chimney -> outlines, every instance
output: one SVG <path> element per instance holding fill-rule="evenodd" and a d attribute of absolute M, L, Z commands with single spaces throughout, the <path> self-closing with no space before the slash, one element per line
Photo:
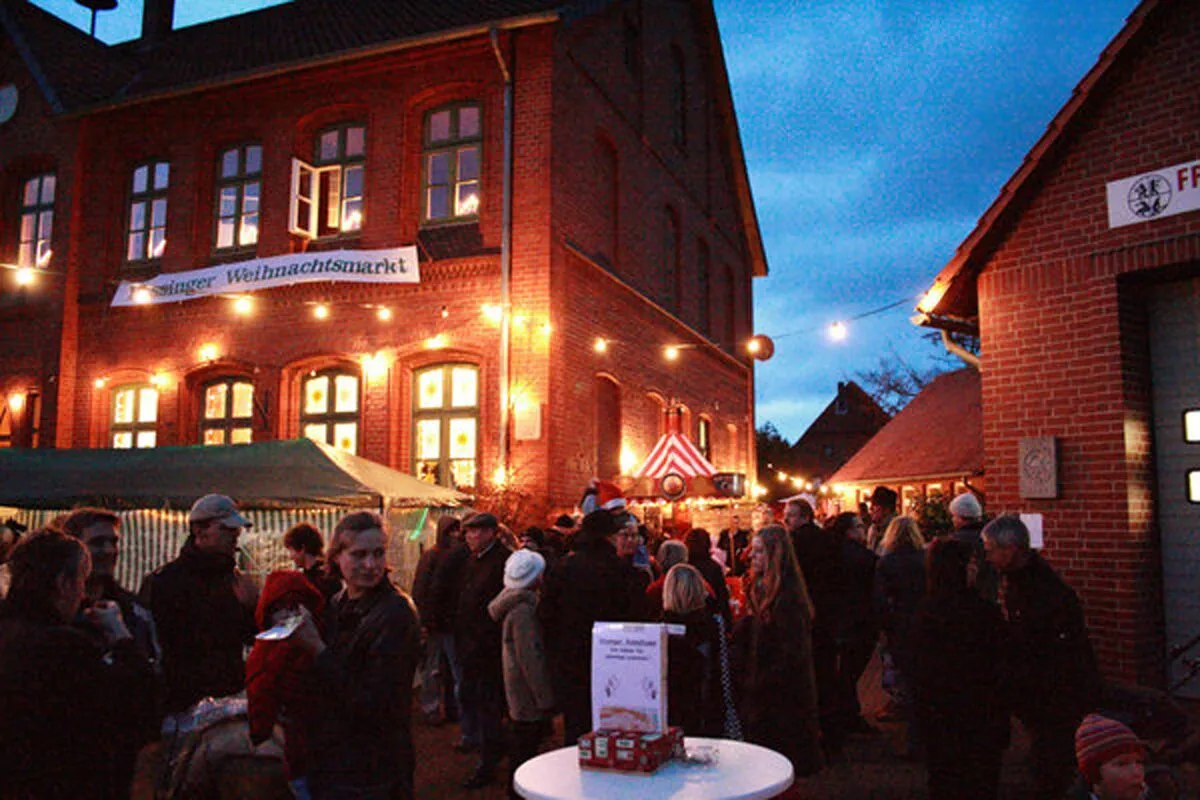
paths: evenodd
<path fill-rule="evenodd" d="M 173 23 L 175 0 L 143 0 L 143 11 L 141 39 L 143 43 L 150 44 L 157 43 L 166 37 L 173 29 Z"/>

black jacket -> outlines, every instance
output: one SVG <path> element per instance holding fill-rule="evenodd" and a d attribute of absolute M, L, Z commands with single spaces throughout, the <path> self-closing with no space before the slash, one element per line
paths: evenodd
<path fill-rule="evenodd" d="M 412 592 L 412 598 L 419 612 L 422 626 L 433 632 L 445 632 L 451 629 L 450 616 L 446 607 L 445 597 L 446 593 L 438 582 L 439 572 L 444 572 L 442 567 L 448 556 L 455 552 L 453 548 L 436 546 L 427 550 L 422 554 L 415 571 Z"/>
<path fill-rule="evenodd" d="M 995 568 L 987 561 L 982 536 L 983 522 L 972 522 L 958 529 L 952 534 L 953 538 L 970 546 L 977 568 L 975 583 L 975 589 L 981 598 L 992 603 L 998 603 L 998 592 L 1000 577 Z"/>
<path fill-rule="evenodd" d="M 707 555 L 702 559 L 694 561 L 689 559 L 689 564 L 697 569 L 713 591 L 713 602 L 714 606 L 724 619 L 727 628 L 732 628 L 732 618 L 730 604 L 729 591 L 721 565 Z"/>
<path fill-rule="evenodd" d="M 685 626 L 685 634 L 668 636 L 668 717 L 670 725 L 681 726 L 687 736 L 722 737 L 724 727 L 724 704 L 721 681 L 719 629 L 714 616 L 705 608 L 686 615 L 665 611 L 661 620 L 665 623 Z"/>
<path fill-rule="evenodd" d="M 389 787 L 397 796 L 411 797 L 415 758 L 410 727 L 413 677 L 420 654 L 420 633 L 416 609 L 409 598 L 385 580 L 374 590 L 354 601 L 344 591 L 335 598 L 325 614 L 325 639 L 328 647 L 314 660 L 311 674 L 317 706 L 309 733 L 309 780 L 315 789 Z"/>
<path fill-rule="evenodd" d="M 906 675 L 910 672 L 912 650 L 910 646 L 908 633 L 918 604 L 925 595 L 925 550 L 906 547 L 884 555 L 879 560 L 877 565 L 876 588 L 877 605 L 880 611 L 882 626 L 888 637 L 888 649 L 900 671 Z"/>
<path fill-rule="evenodd" d="M 854 638 L 874 638 L 877 634 L 879 625 L 874 602 L 874 590 L 877 556 L 861 542 L 846 538 L 842 543 L 842 582 L 839 595 L 838 632 L 841 639 L 846 640 Z"/>
<path fill-rule="evenodd" d="M 144 730 L 146 705 L 136 700 L 153 696 L 153 676 L 150 665 L 132 640 L 121 641 L 106 654 L 83 631 L 55 622 L 49 614 L 23 613 L 9 607 L 0 613 L 0 796 L 7 800 L 116 798 L 128 796 L 130 731 Z"/>
<path fill-rule="evenodd" d="M 456 655 L 464 671 L 472 677 L 494 680 L 498 686 L 503 687 L 501 627 L 488 613 L 488 605 L 503 589 L 504 568 L 511 551 L 497 539 L 481 554 L 469 553 L 463 572 L 454 621 Z"/>
<path fill-rule="evenodd" d="M 832 534 L 809 521 L 790 534 L 796 557 L 804 577 L 815 610 L 814 629 L 830 635 L 836 630 L 839 614 L 838 602 L 843 579 L 842 545 Z"/>
<path fill-rule="evenodd" d="M 232 558 L 200 551 L 189 538 L 178 557 L 148 576 L 142 590 L 142 602 L 153 614 L 158 630 L 166 682 L 165 712 L 180 712 L 206 696 L 219 697 L 237 693 L 244 688 L 243 647 L 252 643 L 257 630 L 253 609 L 242 605 L 234 593 L 234 563 Z"/>

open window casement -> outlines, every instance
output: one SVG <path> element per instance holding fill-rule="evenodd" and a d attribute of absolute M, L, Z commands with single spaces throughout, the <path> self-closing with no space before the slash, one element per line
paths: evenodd
<path fill-rule="evenodd" d="M 297 158 L 293 158 L 289 222 L 289 233 L 312 239 L 341 233 L 342 204 L 341 199 L 343 171 L 342 165 L 315 167 Z"/>

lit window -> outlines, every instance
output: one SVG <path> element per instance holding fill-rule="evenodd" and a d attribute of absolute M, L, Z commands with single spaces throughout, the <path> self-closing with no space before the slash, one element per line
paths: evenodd
<path fill-rule="evenodd" d="M 111 397 L 111 447 L 122 449 L 141 448 L 154 448 L 157 443 L 156 431 L 158 392 L 154 387 L 147 385 L 133 385 L 114 388 Z"/>
<path fill-rule="evenodd" d="M 309 239 L 353 233 L 361 229 L 364 219 L 366 127 L 360 124 L 347 124 L 324 130 L 315 139 L 315 157 L 312 164 L 293 157 L 289 232 Z"/>
<path fill-rule="evenodd" d="M 37 447 L 39 443 L 39 424 L 41 412 L 40 392 L 35 391 L 20 393 L 21 402 L 14 402 L 14 395 L 4 396 L 0 394 L 0 449 L 15 447 Z"/>
<path fill-rule="evenodd" d="M 18 256 L 18 266 L 23 267 L 46 267 L 50 261 L 51 255 L 56 177 L 52 172 L 29 179 L 24 185 L 21 202 Z"/>
<path fill-rule="evenodd" d="M 218 165 L 215 248 L 221 250 L 253 247 L 258 242 L 259 214 L 261 194 L 262 146 L 257 144 L 249 144 L 228 149 L 221 154 Z"/>
<path fill-rule="evenodd" d="M 127 232 L 126 260 L 131 263 L 162 258 L 166 245 L 166 230 L 168 203 L 167 192 L 169 186 L 170 166 L 168 162 L 157 161 L 139 165 L 133 171 Z"/>
<path fill-rule="evenodd" d="M 335 369 L 331 369 L 309 374 L 302 383 L 302 405 L 300 419 L 303 436 L 326 443 L 351 453 L 357 453 L 359 445 L 360 397 L 360 378 L 357 374 Z"/>
<path fill-rule="evenodd" d="M 480 149 L 481 131 L 480 108 L 477 102 L 435 110 L 427 114 L 424 127 L 423 165 L 422 169 L 424 220 L 428 222 L 439 222 L 474 218 L 478 216 L 481 199 L 480 180 L 481 168 Z"/>
<path fill-rule="evenodd" d="M 697 432 L 697 446 L 704 458 L 711 461 L 711 422 L 706 418 L 702 417 L 698 419 Z"/>
<path fill-rule="evenodd" d="M 442 364 L 419 371 L 414 377 L 414 471 L 421 479 L 460 489 L 474 488 L 477 482 L 479 410 L 478 367 L 466 364 Z"/>
<path fill-rule="evenodd" d="M 1188 481 L 1188 500 L 1192 503 L 1196 503 L 1200 504 L 1200 470 L 1190 470 L 1187 475 Z"/>
<path fill-rule="evenodd" d="M 1185 442 L 1192 443 L 1200 442 L 1200 409 L 1193 409 L 1184 411 L 1184 436 Z"/>
<path fill-rule="evenodd" d="M 201 440 L 204 445 L 247 444 L 252 441 L 253 383 L 236 378 L 225 378 L 206 384 L 203 388 L 203 417 L 201 421 Z"/>

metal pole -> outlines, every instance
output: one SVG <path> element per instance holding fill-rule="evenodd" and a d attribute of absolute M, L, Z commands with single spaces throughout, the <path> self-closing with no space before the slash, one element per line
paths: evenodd
<path fill-rule="evenodd" d="M 501 52 L 497 30 L 493 27 L 490 31 L 491 43 L 504 81 L 503 110 L 502 240 L 501 245 L 501 306 L 502 310 L 499 360 L 500 372 L 500 422 L 498 463 L 507 481 L 509 456 L 508 428 L 509 424 L 509 396 L 511 377 L 510 353 L 511 349 L 511 251 L 512 217 L 513 119 L 513 95 L 512 76 Z"/>

